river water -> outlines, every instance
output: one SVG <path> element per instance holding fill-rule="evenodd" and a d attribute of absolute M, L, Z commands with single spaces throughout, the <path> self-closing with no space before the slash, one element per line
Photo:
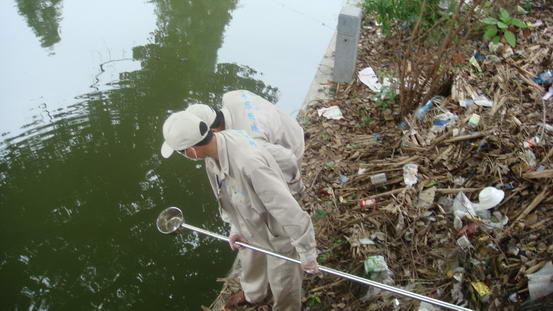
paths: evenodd
<path fill-rule="evenodd" d="M 0 3 L 0 62 L 2 70 L 0 77 L 0 296 L 1 310 L 197 310 L 214 299 L 221 285 L 215 279 L 226 274 L 235 256 L 225 243 L 191 233 L 174 236 L 162 236 L 155 227 L 155 218 L 165 207 L 176 206 L 184 211 L 185 222 L 225 235 L 228 229 L 219 219 L 202 163 L 175 156 L 167 160 L 160 156 L 161 126 L 167 115 L 192 103 L 218 104 L 223 92 L 235 89 L 246 89 L 264 96 L 292 115 L 299 109 L 336 24 L 342 0 L 159 0 L 143 1 L 121 0 L 69 1 L 65 0 L 5 0 Z"/>

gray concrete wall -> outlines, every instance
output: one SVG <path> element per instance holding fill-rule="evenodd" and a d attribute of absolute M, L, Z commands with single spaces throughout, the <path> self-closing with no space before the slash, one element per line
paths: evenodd
<path fill-rule="evenodd" d="M 337 28 L 334 68 L 333 75 L 333 82 L 350 82 L 352 79 L 354 74 L 357 56 L 357 51 L 360 33 L 362 10 L 360 7 L 350 4 L 346 4 L 342 9 L 340 13 Z"/>

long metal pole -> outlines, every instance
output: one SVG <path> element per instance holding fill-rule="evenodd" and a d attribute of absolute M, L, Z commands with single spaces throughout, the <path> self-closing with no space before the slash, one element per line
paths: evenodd
<path fill-rule="evenodd" d="M 363 278 L 323 266 L 319 266 L 319 270 L 325 272 L 357 282 L 368 285 L 404 296 L 453 310 L 466 311 L 473 311 L 470 309 L 466 308 L 418 294 L 414 293 L 398 288 Z M 257 247 L 241 242 L 234 242 L 241 246 L 281 259 L 296 263 L 301 264 L 299 260 L 291 258 Z M 180 227 L 201 233 L 223 241 L 229 242 L 229 238 L 188 224 L 182 223 Z"/>

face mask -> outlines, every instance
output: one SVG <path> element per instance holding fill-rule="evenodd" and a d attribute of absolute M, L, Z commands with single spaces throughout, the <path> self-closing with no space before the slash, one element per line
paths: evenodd
<path fill-rule="evenodd" d="M 188 159 L 192 160 L 193 161 L 199 161 L 202 159 L 198 158 L 198 157 L 196 152 L 194 148 L 190 148 L 193 152 L 194 153 L 194 157 L 190 157 L 186 155 L 186 150 L 183 152 L 181 152 L 182 155 Z"/>

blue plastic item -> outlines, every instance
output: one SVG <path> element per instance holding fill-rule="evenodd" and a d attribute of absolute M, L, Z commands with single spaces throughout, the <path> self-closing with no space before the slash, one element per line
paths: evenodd
<path fill-rule="evenodd" d="M 416 119 L 419 120 L 423 120 L 426 112 L 432 105 L 435 98 L 437 97 L 432 97 L 431 99 L 427 101 L 424 105 L 417 110 L 416 115 Z"/>

